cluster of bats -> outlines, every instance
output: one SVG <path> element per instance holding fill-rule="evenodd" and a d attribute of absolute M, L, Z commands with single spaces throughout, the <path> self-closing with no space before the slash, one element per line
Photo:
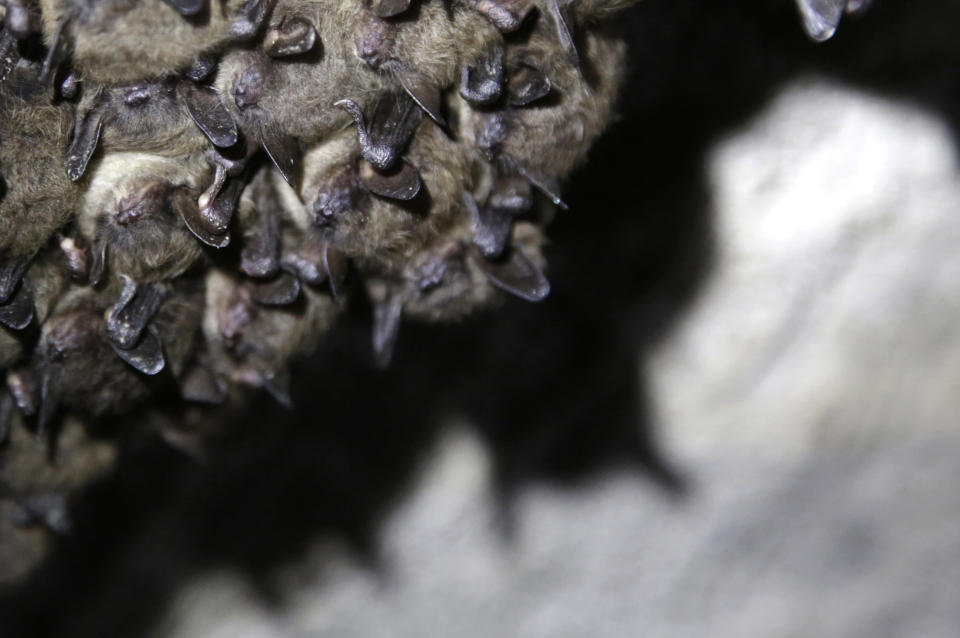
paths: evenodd
<path fill-rule="evenodd" d="M 310 353 L 354 293 L 366 294 L 374 310 L 373 348 L 378 362 L 388 361 L 402 315 L 431 321 L 456 318 L 496 302 L 504 291 L 535 302 L 549 294 L 540 246 L 553 203 L 562 206 L 557 185 L 580 161 L 610 119 L 624 64 L 625 42 L 610 18 L 629 1 L 453 0 L 7 0 L 0 46 L 0 134 L 0 365 L 6 373 L 2 415 L 20 414 L 41 429 L 63 410 L 94 416 L 122 411 L 149 396 L 157 377 L 172 382 L 186 400 L 220 403 L 238 386 L 261 387 L 287 403 L 290 361 Z"/>
<path fill-rule="evenodd" d="M 378 363 L 388 362 L 402 316 L 431 321 L 455 319 L 498 302 L 504 292 L 537 302 L 550 292 L 543 270 L 543 230 L 561 201 L 559 188 L 612 118 L 628 52 L 616 14 L 636 0 L 0 0 L 0 371 L 0 445 L 18 421 L 41 433 L 59 416 L 121 414 L 156 394 L 157 387 L 174 388 L 185 400 L 214 405 L 243 394 L 243 387 L 264 388 L 283 404 L 289 403 L 289 365 L 310 353 L 354 294 L 364 294 L 373 306 L 373 349 Z M 796 0 L 807 32 L 816 41 L 831 37 L 844 12 L 861 11 L 870 0 Z"/>

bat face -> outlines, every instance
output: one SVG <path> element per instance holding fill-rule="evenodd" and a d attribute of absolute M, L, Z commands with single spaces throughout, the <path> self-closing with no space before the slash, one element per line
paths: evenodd
<path fill-rule="evenodd" d="M 179 198 L 185 196 L 195 202 L 200 192 L 200 185 L 210 172 L 208 165 L 199 157 L 167 158 L 141 153 L 109 153 L 90 175 L 90 185 L 81 208 L 78 224 L 87 245 L 107 247 L 106 267 L 113 277 L 122 272 L 139 282 L 160 281 L 177 277 L 202 257 L 202 249 L 182 220 L 175 206 Z"/>

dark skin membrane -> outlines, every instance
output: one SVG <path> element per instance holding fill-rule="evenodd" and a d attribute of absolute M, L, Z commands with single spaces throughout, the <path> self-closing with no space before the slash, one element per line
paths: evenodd
<path fill-rule="evenodd" d="M 213 405 L 220 404 L 226 399 L 228 391 L 227 381 L 218 375 L 205 364 L 197 363 L 186 372 L 180 380 L 181 396 L 188 401 Z"/>
<path fill-rule="evenodd" d="M 135 345 L 130 348 L 120 348 L 112 339 L 110 345 L 119 358 L 141 373 L 150 376 L 157 375 L 165 366 L 162 342 L 155 327 L 150 324 Z"/>
<path fill-rule="evenodd" d="M 124 283 L 124 287 L 119 300 L 109 311 L 107 317 L 107 335 L 112 344 L 122 349 L 127 350 L 134 348 L 140 341 L 145 329 L 160 307 L 165 297 L 164 291 L 160 286 L 153 284 L 138 286 L 131 278 L 121 274 Z"/>
<path fill-rule="evenodd" d="M 422 119 L 422 113 L 415 102 L 406 95 L 398 94 L 386 94 L 379 100 L 370 116 L 366 117 L 356 103 L 351 100 L 341 100 L 335 103 L 349 112 L 355 121 L 363 158 L 376 168 L 382 170 L 390 169 L 399 159 L 401 154 L 413 136 Z"/>
<path fill-rule="evenodd" d="M 423 77 L 416 74 L 402 74 L 400 80 L 403 87 L 407 93 L 424 112 L 442 128 L 446 128 L 446 121 L 442 113 L 442 92 L 440 87 Z"/>
<path fill-rule="evenodd" d="M 291 304 L 298 298 L 300 291 L 300 282 L 295 275 L 286 271 L 280 271 L 272 280 L 251 282 L 251 294 L 254 300 L 263 305 L 270 306 L 282 306 Z"/>
<path fill-rule="evenodd" d="M 23 330 L 31 323 L 34 313 L 33 297 L 30 288 L 26 279 L 21 279 L 20 283 L 13 294 L 4 304 L 0 305 L 0 324 L 12 330 Z"/>
<path fill-rule="evenodd" d="M 373 310 L 373 325 L 372 342 L 375 366 L 382 369 L 389 365 L 397 339 L 402 311 L 402 301 L 400 295 L 390 292 L 385 299 L 375 304 Z"/>
<path fill-rule="evenodd" d="M 570 63 L 579 69 L 579 55 L 574 40 L 572 32 L 559 4 L 559 0 L 551 0 L 548 6 L 549 12 L 555 23 L 556 30 L 556 34 L 565 53 Z"/>
<path fill-rule="evenodd" d="M 520 107 L 529 105 L 547 96 L 550 92 L 552 87 L 549 78 L 540 71 L 528 65 L 521 65 L 516 71 L 510 74 L 507 84 L 507 101 L 511 106 Z"/>
<path fill-rule="evenodd" d="M 527 301 L 538 302 L 546 298 L 550 291 L 550 284 L 540 269 L 517 247 L 512 247 L 500 260 L 492 261 L 479 257 L 474 260 L 480 267 L 491 283 L 505 291 Z"/>
<path fill-rule="evenodd" d="M 230 35 L 237 40 L 244 41 L 252 39 L 260 32 L 275 4 L 275 0 L 249 0 L 238 9 L 236 18 L 231 26 Z"/>
<path fill-rule="evenodd" d="M 93 109 L 77 120 L 74 131 L 74 138 L 67 152 L 66 169 L 68 178 L 73 181 L 79 180 L 85 172 L 89 162 L 97 148 L 102 131 L 104 115 L 102 109 Z"/>
<path fill-rule="evenodd" d="M 360 168 L 361 181 L 368 190 L 376 195 L 392 199 L 407 201 L 413 199 L 421 190 L 421 181 L 417 169 L 408 162 L 402 160 L 392 169 L 385 171 L 378 170 L 368 163 L 363 161 Z"/>
<path fill-rule="evenodd" d="M 316 31 L 310 22 L 299 16 L 284 16 L 279 25 L 267 31 L 264 42 L 264 49 L 269 56 L 275 58 L 289 57 L 303 54 L 312 50 L 318 41 Z"/>
<path fill-rule="evenodd" d="M 503 33 L 509 33 L 518 29 L 535 4 L 530 0 L 478 0 L 473 7 L 483 15 Z"/>
<path fill-rule="evenodd" d="M 504 50 L 502 46 L 496 46 L 471 66 L 464 67 L 462 71 L 459 92 L 470 103 L 476 105 L 490 105 L 498 100 L 502 90 L 504 78 Z"/>
<path fill-rule="evenodd" d="M 175 9 L 177 12 L 186 17 L 194 16 L 200 13 L 205 8 L 206 0 L 162 0 L 167 4 Z"/>
<path fill-rule="evenodd" d="M 469 194 L 465 192 L 464 200 L 471 214 L 473 226 L 473 241 L 482 254 L 487 259 L 496 259 L 503 253 L 510 236 L 513 220 L 512 215 L 505 210 L 488 206 L 479 207 Z"/>
<path fill-rule="evenodd" d="M 400 14 L 408 10 L 411 4 L 411 0 L 371 0 L 370 7 L 373 13 L 379 17 L 384 18 L 392 17 Z"/>
<path fill-rule="evenodd" d="M 177 95 L 184 102 L 191 117 L 196 124 L 212 143 L 217 147 L 228 148 L 238 143 L 239 133 L 236 123 L 222 103 L 216 91 L 205 87 L 201 87 L 189 82 L 181 82 L 177 88 Z"/>

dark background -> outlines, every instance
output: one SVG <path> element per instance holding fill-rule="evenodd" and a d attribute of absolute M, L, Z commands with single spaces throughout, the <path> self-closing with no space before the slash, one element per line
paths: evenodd
<path fill-rule="evenodd" d="M 379 523 L 405 490 L 448 416 L 464 414 L 493 453 L 505 531 L 509 535 L 511 495 L 525 481 L 548 481 L 567 486 L 611 465 L 631 468 L 679 499 L 698 488 L 657 446 L 658 432 L 648 413 L 641 364 L 645 352 L 667 334 L 710 274 L 713 246 L 710 195 L 703 174 L 703 154 L 717 137 L 755 113 L 781 84 L 800 73 L 823 73 L 878 92 L 914 99 L 942 113 L 955 129 L 960 122 L 960 5 L 954 0 L 881 0 L 862 18 L 845 20 L 836 39 L 817 46 L 804 37 L 791 0 L 647 0 L 629 13 L 632 46 L 630 79 L 622 100 L 620 120 L 592 151 L 591 162 L 572 179 L 565 194 L 572 211 L 558 215 L 550 230 L 549 272 L 554 292 L 539 306 L 512 299 L 499 310 L 456 325 L 426 326 L 404 323 L 391 368 L 376 372 L 369 351 L 370 311 L 359 302 L 318 353 L 294 375 L 296 410 L 291 414 L 263 398 L 237 427 L 212 442 L 206 464 L 199 464 L 154 437 L 130 439 L 115 473 L 82 493 L 71 510 L 75 528 L 27 580 L 0 593 L 0 636 L 138 636 L 153 624 L 176 589 L 203 569 L 230 564 L 246 572 L 269 601 L 271 569 L 298 555 L 318 535 L 336 535 L 376 570 Z"/>

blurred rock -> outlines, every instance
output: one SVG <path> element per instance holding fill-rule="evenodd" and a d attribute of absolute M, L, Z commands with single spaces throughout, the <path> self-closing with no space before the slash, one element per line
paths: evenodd
<path fill-rule="evenodd" d="M 712 273 L 688 314 L 644 365 L 666 450 L 692 478 L 691 498 L 677 501 L 628 472 L 609 472 L 575 488 L 523 487 L 507 513 L 496 508 L 488 453 L 483 445 L 457 427 L 442 440 L 411 496 L 396 509 L 383 528 L 382 572 L 362 567 L 339 545 L 323 542 L 276 576 L 283 604 L 269 607 L 245 580 L 227 570 L 211 571 L 180 592 L 157 635 L 165 638 L 319 636 L 597 637 L 950 636 L 960 624 L 960 573 L 954 563 L 960 549 L 960 430 L 960 178 L 955 145 L 944 122 L 922 109 L 813 77 L 786 86 L 755 119 L 716 145 L 707 162 L 716 218 L 717 258 Z"/>

